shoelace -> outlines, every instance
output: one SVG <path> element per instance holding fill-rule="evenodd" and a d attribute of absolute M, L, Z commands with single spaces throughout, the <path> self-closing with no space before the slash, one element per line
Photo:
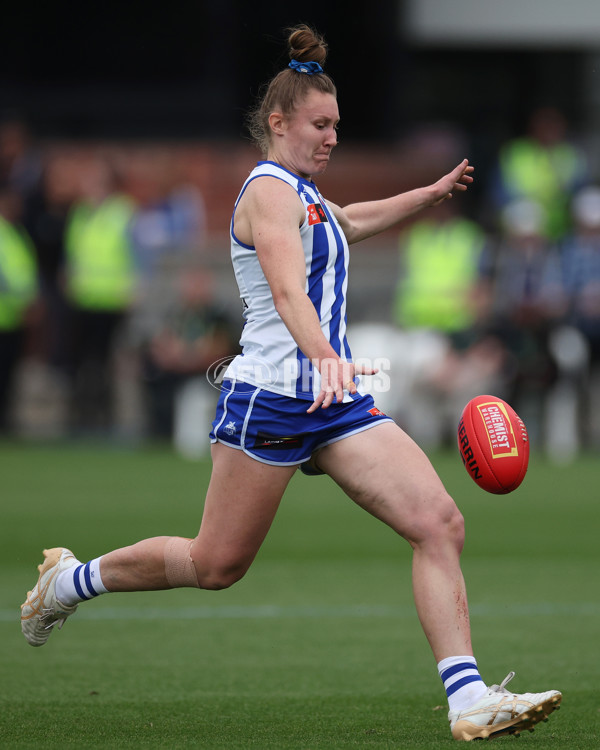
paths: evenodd
<path fill-rule="evenodd" d="M 66 617 L 61 618 L 59 617 L 49 621 L 54 614 L 54 610 L 50 608 L 43 609 L 43 613 L 40 617 L 40 622 L 44 624 L 44 630 L 49 630 L 58 625 L 59 630 L 63 627 Z"/>
<path fill-rule="evenodd" d="M 510 691 L 506 690 L 505 687 L 515 676 L 515 672 L 511 671 L 504 679 L 499 685 L 493 685 L 489 687 L 490 691 L 501 693 L 510 693 Z"/>

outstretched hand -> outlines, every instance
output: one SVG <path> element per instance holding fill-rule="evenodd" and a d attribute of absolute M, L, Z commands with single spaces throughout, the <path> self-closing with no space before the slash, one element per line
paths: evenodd
<path fill-rule="evenodd" d="M 452 197 L 453 190 L 466 191 L 468 187 L 473 181 L 472 173 L 474 172 L 474 167 L 470 165 L 467 159 L 464 159 L 457 167 L 439 180 L 433 185 L 434 193 L 434 201 L 432 205 L 436 205 Z"/>

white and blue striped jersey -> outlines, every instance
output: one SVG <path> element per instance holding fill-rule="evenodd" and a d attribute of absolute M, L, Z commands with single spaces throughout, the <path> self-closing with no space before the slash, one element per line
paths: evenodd
<path fill-rule="evenodd" d="M 274 162 L 261 161 L 245 181 L 235 205 L 231 225 L 231 248 L 232 262 L 244 309 L 245 322 L 241 338 L 242 354 L 236 357 L 229 366 L 225 376 L 235 381 L 242 381 L 276 393 L 312 401 L 318 395 L 320 388 L 320 374 L 299 348 L 275 308 L 269 286 L 261 267 L 254 247 L 241 242 L 233 232 L 235 208 L 251 181 L 264 176 L 271 176 L 282 180 L 295 189 L 306 210 L 305 219 L 299 229 L 306 263 L 306 291 L 318 314 L 322 332 L 343 361 L 351 361 L 351 354 L 346 337 L 346 301 L 349 253 L 347 241 L 338 222 L 313 183 L 290 172 Z M 354 400 L 346 392 L 344 401 Z"/>

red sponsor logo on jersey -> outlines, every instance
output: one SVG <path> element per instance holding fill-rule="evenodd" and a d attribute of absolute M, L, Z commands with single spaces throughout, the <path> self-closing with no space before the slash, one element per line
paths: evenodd
<path fill-rule="evenodd" d="M 368 413 L 369 413 L 373 416 L 386 416 L 385 414 L 376 407 L 374 407 L 370 409 L 369 408 Z"/>
<path fill-rule="evenodd" d="M 307 206 L 308 220 L 309 226 L 319 223 L 326 222 L 328 221 L 326 214 L 323 208 L 320 204 L 316 203 L 317 204 L 311 204 Z"/>

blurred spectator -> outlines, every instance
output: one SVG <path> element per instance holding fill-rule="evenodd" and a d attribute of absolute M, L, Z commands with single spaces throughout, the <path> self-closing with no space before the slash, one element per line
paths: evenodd
<path fill-rule="evenodd" d="M 562 248 L 562 258 L 565 282 L 569 299 L 568 320 L 584 334 L 589 343 L 592 362 L 600 362 L 600 187 L 590 186 L 583 189 L 576 195 L 572 205 L 572 211 L 575 225 L 574 230 L 564 242 Z"/>
<path fill-rule="evenodd" d="M 66 372 L 68 359 L 66 334 L 67 326 L 67 307 L 64 288 L 65 238 L 67 219 L 72 204 L 76 196 L 78 180 L 78 172 L 75 160 L 64 155 L 55 157 L 51 155 L 45 163 L 39 183 L 31 193 L 25 207 L 24 223 L 33 241 L 37 260 L 38 274 L 43 312 L 35 348 L 39 359 L 57 371 Z"/>
<path fill-rule="evenodd" d="M 600 186 L 588 186 L 580 191 L 573 200 L 572 207 L 574 230 L 565 240 L 562 247 L 562 263 L 568 303 L 567 322 L 583 335 L 590 367 L 582 391 L 581 413 L 584 418 L 582 428 L 584 441 L 596 447 L 600 446 Z"/>
<path fill-rule="evenodd" d="M 209 446 L 208 433 L 218 392 L 210 386 L 205 376 L 210 366 L 219 360 L 237 353 L 239 349 L 231 324 L 222 306 L 215 302 L 215 280 L 213 274 L 203 267 L 194 266 L 182 270 L 179 281 L 177 297 L 166 311 L 161 325 L 145 346 L 144 360 L 145 382 L 147 392 L 151 433 L 155 437 L 173 439 L 180 451 L 194 457 L 204 453 Z"/>
<path fill-rule="evenodd" d="M 507 398 L 527 424 L 533 443 L 542 439 L 544 408 L 549 390 L 556 381 L 557 373 L 556 363 L 549 348 L 549 335 L 563 319 L 566 311 L 564 290 L 562 285 L 557 247 L 545 237 L 546 213 L 542 206 L 530 200 L 519 200 L 507 205 L 502 214 L 502 229 L 493 263 L 493 327 L 511 355 L 511 377 Z"/>
<path fill-rule="evenodd" d="M 131 228 L 132 248 L 142 279 L 152 278 L 163 270 L 164 265 L 173 262 L 174 258 L 187 260 L 202 243 L 205 229 L 204 203 L 200 192 L 196 187 L 185 183 L 178 179 L 177 166 L 172 154 L 165 151 L 142 152 L 133 155 L 130 161 L 129 189 L 138 204 Z"/>
<path fill-rule="evenodd" d="M 569 228 L 569 207 L 571 196 L 587 181 L 589 168 L 587 156 L 584 151 L 568 139 L 566 119 L 560 111 L 553 107 L 542 107 L 533 111 L 529 120 L 528 132 L 521 137 L 514 138 L 501 147 L 498 159 L 497 173 L 493 183 L 493 203 L 498 213 L 510 203 L 518 199 L 527 199 L 537 202 L 544 210 L 544 224 L 541 231 L 548 239 L 555 240 L 563 236 Z"/>
<path fill-rule="evenodd" d="M 37 291 L 35 259 L 31 239 L 20 223 L 21 197 L 5 185 L 0 185 L 0 432 L 7 432 L 10 426 L 9 402 L 15 371 L 22 355 L 28 322 L 28 317 L 32 312 Z"/>
<path fill-rule="evenodd" d="M 485 233 L 478 224 L 457 213 L 450 200 L 429 211 L 428 218 L 413 223 L 401 236 L 401 271 L 395 301 L 394 320 L 406 336 L 402 355 L 420 364 L 416 367 L 408 364 L 411 379 L 406 400 L 397 416 L 416 440 L 433 447 L 453 437 L 457 418 L 468 399 L 476 393 L 497 388 L 497 381 L 501 378 L 504 360 L 502 348 L 497 340 L 487 334 L 489 295 L 489 282 L 484 272 L 487 240 Z"/>
<path fill-rule="evenodd" d="M 17 112 L 0 118 L 0 182 L 8 186 L 25 201 L 37 186 L 40 178 L 42 166 L 40 153 L 33 143 L 33 139 L 29 128 L 25 120 Z"/>
<path fill-rule="evenodd" d="M 66 295 L 70 305 L 71 329 L 71 375 L 73 380 L 72 405 L 72 425 L 75 430 L 97 434 L 110 434 L 114 423 L 113 407 L 114 403 L 112 357 L 117 336 L 134 300 L 136 277 L 129 238 L 129 227 L 134 211 L 134 202 L 121 191 L 117 175 L 105 159 L 98 157 L 86 165 L 80 187 L 80 194 L 72 207 L 67 220 L 65 244 L 66 251 L 65 280 Z"/>
<path fill-rule="evenodd" d="M 198 188 L 179 179 L 176 160 L 171 152 L 159 149 L 151 152 L 144 150 L 136 151 L 129 160 L 129 171 L 128 188 L 136 202 L 136 210 L 130 226 L 131 246 L 139 276 L 139 283 L 131 335 L 135 339 L 144 341 L 160 323 L 161 309 L 156 300 L 168 294 L 169 288 L 181 268 L 186 267 L 203 246 L 205 229 L 205 214 L 203 198 Z"/>

